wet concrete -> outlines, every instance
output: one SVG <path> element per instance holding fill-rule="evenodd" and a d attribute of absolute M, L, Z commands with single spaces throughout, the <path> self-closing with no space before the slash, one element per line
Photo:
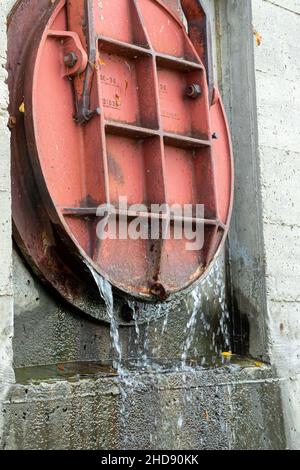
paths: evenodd
<path fill-rule="evenodd" d="M 87 315 L 71 309 L 58 298 L 52 296 L 36 277 L 26 268 L 17 252 L 14 252 L 14 278 L 15 300 L 14 336 L 13 341 L 15 367 L 26 367 L 64 362 L 101 361 L 111 361 L 113 353 L 109 326 Z M 181 357 L 182 349 L 190 335 L 186 328 L 193 311 L 194 300 L 192 295 L 188 295 L 161 306 L 137 304 L 137 316 L 144 315 L 149 321 L 143 321 L 139 326 L 138 336 L 135 325 L 122 326 L 119 331 L 123 358 L 153 357 L 172 361 Z M 199 290 L 201 301 L 189 351 L 191 357 L 200 357 L 213 354 L 215 347 L 223 351 L 222 336 L 219 330 L 221 318 L 226 308 L 224 293 L 224 268 L 223 259 L 221 258 Z M 104 311 L 105 305 L 103 301 L 102 306 Z"/>
<path fill-rule="evenodd" d="M 16 370 L 16 376 L 20 383 L 12 387 L 9 396 L 3 405 L 4 433 L 1 445 L 3 449 L 192 449 L 284 449 L 285 445 L 282 430 L 282 417 L 279 382 L 272 374 L 271 369 L 265 365 L 237 358 L 233 363 L 212 369 L 199 368 L 186 373 L 168 370 L 149 373 L 132 373 L 132 377 L 121 384 L 112 369 L 97 364 L 60 364 L 46 368 Z M 123 389 L 127 396 L 124 401 Z"/>

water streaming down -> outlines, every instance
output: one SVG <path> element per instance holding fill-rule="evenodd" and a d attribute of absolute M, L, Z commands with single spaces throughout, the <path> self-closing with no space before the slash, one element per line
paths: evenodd
<path fill-rule="evenodd" d="M 224 280 L 220 274 L 220 269 L 218 269 L 218 263 L 217 263 L 214 271 L 215 287 L 214 293 L 218 303 L 221 309 L 220 324 L 220 332 L 224 340 L 225 347 L 228 349 L 231 349 L 230 338 L 229 323 L 230 317 L 228 307 L 226 300 L 225 284 Z"/>
<path fill-rule="evenodd" d="M 192 312 L 189 320 L 187 324 L 185 329 L 186 339 L 183 344 L 182 348 L 181 361 L 181 365 L 183 371 L 187 368 L 187 357 L 193 341 L 196 329 L 197 319 L 201 305 L 202 298 L 200 290 L 198 286 L 191 294 L 193 305 Z M 187 300 L 186 302 L 187 310 L 190 311 L 190 309 Z"/>
<path fill-rule="evenodd" d="M 196 369 L 187 364 L 188 355 L 195 337 L 197 323 L 198 319 L 201 314 L 202 296 L 200 286 L 197 286 L 190 295 L 190 299 L 185 299 L 186 308 L 189 313 L 190 317 L 185 328 L 184 333 L 186 337 L 182 345 L 181 352 L 181 370 L 183 373 L 182 378 L 183 386 L 185 389 L 183 396 L 183 402 L 179 410 L 177 422 L 177 434 L 174 433 L 174 437 L 178 442 L 178 446 L 180 446 L 180 432 L 184 424 L 184 416 L 188 403 L 192 401 L 192 389 L 188 388 L 186 383 L 187 379 L 186 372 L 196 373 Z"/>
<path fill-rule="evenodd" d="M 133 312 L 133 316 L 135 335 L 135 344 L 137 347 L 135 360 L 133 361 L 140 370 L 159 370 L 160 366 L 155 363 L 155 359 L 159 354 L 161 347 L 162 341 L 158 342 L 157 346 L 151 349 L 150 344 L 149 332 L 151 325 L 151 320 L 153 319 L 158 320 L 163 312 L 163 308 L 162 304 L 148 304 L 129 299 L 128 304 Z M 166 309 L 163 324 L 166 324 L 170 309 Z M 142 312 L 144 320 L 143 328 L 140 326 L 141 318 L 140 318 Z M 156 335 L 159 327 L 155 326 L 154 333 Z"/>
<path fill-rule="evenodd" d="M 160 357 L 165 335 L 167 332 L 170 315 L 183 305 L 188 314 L 187 322 L 184 330 L 183 341 L 180 349 L 182 370 L 188 370 L 189 357 L 198 358 L 198 344 L 204 335 L 209 341 L 212 355 L 219 356 L 224 347 L 230 352 L 229 312 L 227 307 L 222 260 L 218 259 L 214 264 L 209 274 L 203 282 L 195 287 L 193 291 L 184 298 L 165 304 L 148 304 L 134 300 L 128 300 L 128 304 L 133 311 L 134 342 L 136 347 L 135 352 L 136 356 L 133 361 L 135 368 L 142 370 L 153 369 L 159 370 L 160 366 L 154 362 Z M 123 358 L 119 330 L 119 324 L 114 311 L 114 304 L 113 293 L 111 284 L 91 268 L 89 268 L 98 287 L 100 294 L 106 305 L 107 315 L 110 325 L 110 333 L 113 349 L 115 353 L 114 364 L 119 375 L 128 375 L 129 371 L 124 367 Z M 214 326 L 210 309 L 211 301 L 218 312 L 218 324 Z M 165 313 L 160 329 L 157 322 L 151 321 L 160 319 L 161 313 Z M 200 360 L 203 366 L 207 361 L 203 356 Z M 153 339 L 154 332 L 154 346 L 150 346 Z M 143 327 L 141 327 L 141 317 L 143 317 Z M 149 334 L 151 328 L 152 334 L 151 340 Z"/>
<path fill-rule="evenodd" d="M 137 312 L 135 307 L 135 303 L 133 301 L 129 301 L 128 304 L 132 309 L 133 311 L 133 316 L 135 331 L 136 335 L 135 344 L 139 345 L 140 341 L 140 333 L 139 320 Z"/>
<path fill-rule="evenodd" d="M 133 390 L 135 386 L 135 374 L 129 375 L 127 370 L 123 368 L 122 361 L 122 348 L 120 340 L 119 328 L 119 324 L 115 316 L 114 307 L 114 301 L 112 287 L 110 283 L 91 268 L 89 268 L 98 287 L 101 296 L 105 303 L 108 317 L 110 322 L 110 334 L 112 345 L 116 355 L 116 357 L 113 364 L 118 373 L 119 379 L 118 384 L 121 397 L 120 408 L 120 419 L 121 427 L 124 439 L 123 445 L 126 450 L 128 437 L 126 433 L 126 427 L 127 415 L 126 406 L 128 399 L 128 390 Z M 136 327 L 138 331 L 138 323 Z"/>
<path fill-rule="evenodd" d="M 122 367 L 122 349 L 120 340 L 119 329 L 119 325 L 114 313 L 114 300 L 113 296 L 112 287 L 110 283 L 102 276 L 97 273 L 93 268 L 89 268 L 92 274 L 98 288 L 100 294 L 105 303 L 108 317 L 110 322 L 110 335 L 112 343 L 112 346 L 116 354 L 116 358 L 114 362 L 114 366 L 120 376 L 124 374 Z"/>
<path fill-rule="evenodd" d="M 130 437 L 126 432 L 126 426 L 131 409 L 133 392 L 144 386 L 142 374 L 146 372 L 154 388 L 158 387 L 158 371 L 182 372 L 182 386 L 184 390 L 182 402 L 178 404 L 178 413 L 174 427 L 171 423 L 165 423 L 174 440 L 180 449 L 180 441 L 188 408 L 194 402 L 198 389 L 192 389 L 187 381 L 195 374 L 201 365 L 205 367 L 211 362 L 206 356 L 194 362 L 189 359 L 193 357 L 198 358 L 198 344 L 204 335 L 209 341 L 211 353 L 219 356 L 223 345 L 230 350 L 229 330 L 228 325 L 229 315 L 226 300 L 226 293 L 224 283 L 223 261 L 217 260 L 205 280 L 184 298 L 178 299 L 173 302 L 157 305 L 131 300 L 126 301 L 133 312 L 133 322 L 132 329 L 134 336 L 133 340 L 135 347 L 134 351 L 136 355 L 131 362 L 123 357 L 119 331 L 119 324 L 114 311 L 114 298 L 111 284 L 96 272 L 90 268 L 100 294 L 105 303 L 110 326 L 110 334 L 114 356 L 114 366 L 118 374 L 118 385 L 120 392 L 120 421 L 123 432 L 123 443 L 125 449 L 130 447 Z M 163 355 L 162 346 L 169 332 L 169 324 L 170 316 L 177 313 L 181 307 L 187 312 L 187 321 L 183 333 L 183 339 L 179 352 L 181 362 L 173 365 L 169 362 L 164 365 L 162 361 L 157 362 Z M 218 313 L 218 325 L 212 325 L 210 306 L 212 301 L 211 292 L 213 296 L 213 303 Z M 157 403 L 157 408 L 155 419 L 156 423 L 165 412 L 164 405 Z M 158 425 L 151 432 L 150 441 L 154 443 L 159 434 Z M 164 314 L 159 328 L 157 321 Z M 151 343 L 154 337 L 154 347 Z M 143 319 L 141 324 L 141 315 Z"/>
<path fill-rule="evenodd" d="M 223 267 L 222 260 L 218 259 L 213 266 L 210 272 L 202 284 L 197 286 L 190 295 L 190 302 L 186 299 L 186 307 L 190 316 L 185 329 L 186 338 L 183 343 L 182 347 L 181 362 L 182 380 L 185 391 L 183 397 L 181 407 L 179 407 L 177 423 L 177 434 L 173 436 L 178 440 L 178 446 L 180 446 L 180 432 L 184 425 L 188 406 L 192 404 L 197 398 L 199 391 L 197 387 L 194 389 L 187 384 L 187 372 L 190 377 L 197 373 L 197 368 L 190 365 L 187 362 L 195 336 L 197 332 L 197 323 L 199 321 L 202 329 L 201 334 L 210 339 L 210 351 L 220 357 L 224 345 L 226 349 L 230 350 L 229 314 L 227 306 Z M 210 305 L 210 297 L 208 293 L 210 288 L 213 292 L 213 302 L 217 308 L 219 320 L 216 331 L 213 331 L 213 327 L 210 309 L 208 311 L 208 319 L 205 317 L 204 308 Z M 200 363 L 203 367 L 208 363 L 214 363 L 204 356 Z M 196 347 L 193 351 L 194 356 L 197 357 L 197 350 Z"/>

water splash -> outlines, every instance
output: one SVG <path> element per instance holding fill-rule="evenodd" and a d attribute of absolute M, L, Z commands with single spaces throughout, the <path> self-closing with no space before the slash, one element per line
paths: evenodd
<path fill-rule="evenodd" d="M 162 326 L 161 330 L 160 335 L 159 341 L 157 342 L 157 346 L 152 349 L 152 357 L 155 357 L 159 358 L 161 352 L 163 341 L 164 336 L 167 330 L 167 328 L 169 320 L 170 312 L 170 308 L 165 315 Z M 157 328 L 155 332 L 156 334 L 157 332 Z"/>
<path fill-rule="evenodd" d="M 182 345 L 181 359 L 182 385 L 185 390 L 183 395 L 182 406 L 179 412 L 177 420 L 177 439 L 180 443 L 181 430 L 184 424 L 184 418 L 187 412 L 188 407 L 193 403 L 195 397 L 199 391 L 197 387 L 194 389 L 188 385 L 187 378 L 191 379 L 198 369 L 188 364 L 188 359 L 191 354 L 196 358 L 198 354 L 197 345 L 192 349 L 197 334 L 203 335 L 209 340 L 211 351 L 217 356 L 219 356 L 224 347 L 230 351 L 229 311 L 227 306 L 223 267 L 222 260 L 218 259 L 215 263 L 211 271 L 202 284 L 197 286 L 190 295 L 190 298 L 185 299 L 186 308 L 189 313 L 189 317 L 185 329 L 185 338 Z M 213 299 L 214 309 L 218 312 L 218 325 L 215 325 L 209 307 Z M 210 362 L 204 356 L 199 365 L 205 367 L 206 362 Z M 200 330 L 197 327 L 199 324 Z"/>
<path fill-rule="evenodd" d="M 135 342 L 136 345 L 139 345 L 140 341 L 140 331 L 139 322 L 139 318 L 136 307 L 136 302 L 132 301 L 128 301 L 128 304 L 131 308 L 133 312 L 133 316 L 135 332 L 136 335 Z"/>
<path fill-rule="evenodd" d="M 220 309 L 219 327 L 216 333 L 216 337 L 221 335 L 224 346 L 227 350 L 231 350 L 231 341 L 229 324 L 230 316 L 226 298 L 226 292 L 223 269 L 222 260 L 218 259 L 215 263 L 212 272 L 212 278 L 214 282 L 213 295 L 214 293 L 214 302 L 216 306 Z M 218 354 L 221 352 L 217 349 L 216 352 Z"/>
<path fill-rule="evenodd" d="M 189 386 L 189 381 L 197 369 L 190 359 L 193 357 L 199 359 L 198 366 L 207 366 L 207 358 L 199 356 L 198 348 L 201 343 L 201 337 L 205 336 L 209 340 L 212 353 L 220 355 L 220 343 L 230 350 L 230 337 L 228 324 L 229 314 L 227 306 L 224 279 L 223 261 L 217 260 L 206 279 L 191 292 L 185 299 L 179 298 L 172 302 L 158 305 L 145 303 L 134 300 L 127 300 L 133 312 L 133 332 L 135 356 L 133 363 L 134 369 L 128 369 L 127 364 L 123 359 L 118 320 L 114 311 L 114 302 L 112 288 L 109 282 L 95 272 L 91 270 L 100 294 L 106 305 L 108 319 L 110 323 L 110 335 L 115 358 L 114 364 L 119 376 L 118 384 L 121 398 L 120 407 L 120 420 L 123 432 L 125 450 L 130 444 L 130 438 L 127 434 L 126 427 L 130 411 L 131 398 L 134 392 L 142 383 L 138 378 L 140 374 L 146 371 L 150 376 L 153 371 L 153 386 L 157 387 L 155 372 L 167 370 L 182 372 L 182 384 L 184 391 L 179 413 L 173 422 L 173 431 L 176 442 L 180 449 L 180 441 L 185 423 L 185 418 L 188 408 L 194 400 L 194 395 L 199 391 Z M 162 353 L 162 346 L 166 338 L 171 313 L 182 308 L 189 313 L 184 332 L 182 343 L 179 349 L 180 357 L 179 365 L 168 368 L 165 363 L 159 363 Z M 159 432 L 155 428 L 151 430 L 150 442 L 154 443 Z M 210 308 L 213 303 L 213 308 L 218 314 L 218 322 L 212 319 Z M 152 320 L 157 320 L 164 314 L 161 326 L 152 325 Z M 158 406 L 157 413 L 164 415 L 164 410 Z M 141 327 L 141 317 L 145 323 Z"/>
<path fill-rule="evenodd" d="M 180 430 L 183 426 L 183 416 L 181 416 L 178 418 L 177 425 L 177 429 Z"/>
<path fill-rule="evenodd" d="M 97 272 L 90 268 L 92 274 L 98 288 L 100 295 L 105 303 L 108 317 L 110 324 L 110 336 L 115 354 L 115 358 L 113 365 L 117 372 L 119 377 L 118 385 L 121 397 L 120 408 L 120 423 L 124 438 L 124 450 L 126 449 L 127 441 L 126 426 L 127 418 L 126 405 L 128 398 L 127 390 L 133 385 L 133 380 L 131 377 L 127 377 L 127 372 L 122 365 L 122 350 L 119 331 L 119 324 L 115 316 L 114 307 L 114 301 L 112 287 L 110 283 L 103 277 L 98 274 Z"/>
<path fill-rule="evenodd" d="M 201 305 L 201 299 L 202 301 L 201 292 L 198 286 L 191 294 L 191 300 L 193 304 L 192 311 L 190 318 L 186 326 L 185 331 L 186 338 L 184 342 L 182 347 L 181 362 L 182 370 L 187 370 L 187 360 L 189 351 L 193 342 L 196 330 L 197 320 L 199 309 Z M 190 311 L 190 309 L 188 301 L 186 299 L 185 303 L 188 311 Z"/>
<path fill-rule="evenodd" d="M 114 366 L 116 369 L 119 375 L 124 375 L 124 372 L 122 368 L 122 351 L 119 332 L 119 325 L 114 313 L 114 302 L 112 288 L 111 284 L 103 277 L 94 270 L 90 268 L 92 274 L 98 288 L 100 294 L 106 305 L 106 309 L 110 324 L 110 336 L 112 341 L 112 345 L 116 355 L 116 358 L 114 362 Z"/>
<path fill-rule="evenodd" d="M 143 349 L 142 362 L 142 366 L 147 369 L 149 367 L 150 369 L 151 365 L 151 361 L 149 355 L 149 346 L 150 344 L 149 337 L 150 321 L 148 321 L 145 329 L 144 340 Z"/>

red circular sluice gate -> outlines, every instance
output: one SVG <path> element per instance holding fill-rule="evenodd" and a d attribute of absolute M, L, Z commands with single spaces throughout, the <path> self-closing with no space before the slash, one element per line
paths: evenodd
<path fill-rule="evenodd" d="M 89 266 L 110 281 L 117 291 L 147 300 L 163 300 L 189 287 L 203 276 L 213 261 L 227 234 L 232 202 L 233 173 L 230 137 L 219 92 L 211 87 L 207 38 L 207 22 L 199 1 L 185 0 L 181 2 L 189 27 L 189 37 L 179 18 L 159 0 L 50 1 L 46 0 L 23 0 L 11 15 L 9 27 L 9 47 L 10 125 L 12 132 L 12 163 L 14 236 L 23 253 L 39 275 L 71 303 L 83 309 L 91 282 L 85 266 Z M 188 230 L 201 234 L 201 227 L 204 234 L 203 243 L 192 246 Z M 101 230 L 105 225 L 106 235 L 101 237 Z M 183 236 L 177 235 L 181 223 Z"/>

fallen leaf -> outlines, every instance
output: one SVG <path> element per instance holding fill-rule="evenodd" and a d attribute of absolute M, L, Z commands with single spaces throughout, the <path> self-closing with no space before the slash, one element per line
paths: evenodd
<path fill-rule="evenodd" d="M 231 351 L 227 352 L 223 352 L 222 351 L 221 356 L 226 357 L 230 357 L 234 355 Z"/>
<path fill-rule="evenodd" d="M 256 361 L 255 364 L 256 367 L 263 367 L 264 365 L 265 364 L 259 361 Z"/>
<path fill-rule="evenodd" d="M 25 113 L 25 106 L 24 102 L 20 105 L 19 110 L 21 113 Z"/>
<path fill-rule="evenodd" d="M 258 31 L 254 30 L 253 32 L 256 42 L 257 46 L 260 46 L 262 42 L 262 37 L 260 33 Z"/>

